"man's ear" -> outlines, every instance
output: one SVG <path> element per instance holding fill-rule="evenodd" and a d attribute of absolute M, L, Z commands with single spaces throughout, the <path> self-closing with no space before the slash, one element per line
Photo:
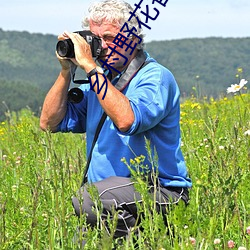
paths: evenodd
<path fill-rule="evenodd" d="M 136 42 L 137 44 L 138 47 L 139 40 L 138 37 L 134 36 L 132 36 L 133 46 Z"/>
<path fill-rule="evenodd" d="M 137 43 L 139 42 L 139 41 L 138 37 L 134 36 L 132 36 L 132 40 Z"/>

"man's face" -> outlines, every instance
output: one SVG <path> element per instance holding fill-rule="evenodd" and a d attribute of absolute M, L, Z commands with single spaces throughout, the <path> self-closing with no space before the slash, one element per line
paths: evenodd
<path fill-rule="evenodd" d="M 90 29 L 93 34 L 101 38 L 102 40 L 102 46 L 103 50 L 102 54 L 100 58 L 103 62 L 104 61 L 108 58 L 107 64 L 112 64 L 110 65 L 121 72 L 126 66 L 127 65 L 123 65 L 125 62 L 125 56 L 128 60 L 129 63 L 134 56 L 133 53 L 130 56 L 131 50 L 130 48 L 125 51 L 127 47 L 126 45 L 122 46 L 123 48 L 120 47 L 114 44 L 113 41 L 119 32 L 122 34 L 120 31 L 120 27 L 117 27 L 119 26 L 104 21 L 101 25 L 99 25 L 95 23 L 90 20 Z M 114 51 L 108 47 L 115 48 L 115 51 Z M 123 55 L 124 56 L 122 56 L 115 52 L 116 51 Z M 107 57 L 111 54 L 112 54 L 109 58 Z M 135 42 L 135 40 L 132 45 L 133 46 Z M 123 34 L 125 36 L 126 38 L 126 34 Z M 129 43 L 129 41 L 126 42 Z M 112 59 L 117 59 L 115 60 Z"/>

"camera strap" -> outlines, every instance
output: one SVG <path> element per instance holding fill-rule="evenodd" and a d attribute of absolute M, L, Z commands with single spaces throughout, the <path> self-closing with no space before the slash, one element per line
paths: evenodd
<path fill-rule="evenodd" d="M 139 70 L 148 64 L 151 61 L 146 61 L 146 56 L 143 51 L 144 50 L 139 50 L 136 56 L 131 62 L 128 66 L 124 73 L 121 75 L 118 81 L 115 86 L 118 90 L 122 92 L 130 82 Z M 102 115 L 97 127 L 94 137 L 89 154 L 84 172 L 83 179 L 81 185 L 82 187 L 87 181 L 87 175 L 90 163 L 92 157 L 92 153 L 96 142 L 100 133 L 102 127 L 106 119 L 107 115 L 105 112 Z"/>

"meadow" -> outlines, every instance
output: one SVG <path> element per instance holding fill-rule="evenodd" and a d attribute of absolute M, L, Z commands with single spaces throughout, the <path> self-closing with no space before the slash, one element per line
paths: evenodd
<path fill-rule="evenodd" d="M 159 250 L 180 249 L 250 249 L 250 105 L 250 93 L 243 93 L 229 94 L 216 100 L 212 98 L 191 98 L 184 101 L 181 105 L 182 148 L 193 183 L 193 187 L 190 191 L 190 204 L 186 207 L 181 205 L 171 208 L 167 217 L 169 225 L 164 225 L 162 215 L 157 214 L 154 209 L 154 202 L 148 197 L 145 183 L 139 184 L 138 189 L 143 195 L 145 202 L 138 208 L 144 215 L 141 224 L 142 230 L 137 234 L 132 232 L 126 239 L 122 239 L 118 242 L 113 240 L 112 233 L 115 227 L 115 222 L 108 221 L 111 232 L 110 236 L 103 228 L 100 221 L 98 230 L 89 228 L 86 234 L 87 244 L 85 249 L 147 249 Z M 40 131 L 38 117 L 34 116 L 31 110 L 25 109 L 17 113 L 7 112 L 5 121 L 0 123 L 0 249 L 12 250 L 29 249 L 81 249 L 76 236 L 82 237 L 77 232 L 76 228 L 85 224 L 84 215 L 79 221 L 75 216 L 71 202 L 71 198 L 80 187 L 85 164 L 85 139 L 83 134 L 53 134 Z M 139 166 L 143 164 L 143 157 L 140 156 L 126 164 Z M 96 197 L 97 208 L 102 209 Z M 134 177 L 138 179 L 141 177 L 134 172 Z"/>

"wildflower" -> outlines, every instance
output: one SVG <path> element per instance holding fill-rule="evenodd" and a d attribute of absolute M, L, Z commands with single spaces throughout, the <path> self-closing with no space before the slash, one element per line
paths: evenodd
<path fill-rule="evenodd" d="M 24 207 L 21 207 L 20 209 L 20 213 L 23 214 L 25 210 Z"/>
<path fill-rule="evenodd" d="M 135 165 L 135 161 L 132 159 L 130 159 L 130 163 L 131 165 Z"/>
<path fill-rule="evenodd" d="M 237 69 L 238 73 L 242 73 L 243 72 L 243 68 L 240 67 Z"/>
<path fill-rule="evenodd" d="M 199 103 L 192 103 L 191 106 L 192 109 L 201 109 L 201 107 Z"/>
<path fill-rule="evenodd" d="M 246 232 L 249 236 L 250 234 L 250 227 L 249 225 L 246 229 Z"/>
<path fill-rule="evenodd" d="M 246 247 L 241 246 L 237 249 L 240 250 L 247 250 Z"/>
<path fill-rule="evenodd" d="M 135 160 L 137 164 L 139 164 L 143 162 L 143 160 L 144 160 L 142 155 L 141 155 L 137 157 L 136 156 Z"/>
<path fill-rule="evenodd" d="M 228 243 L 228 248 L 234 248 L 235 244 L 233 240 L 229 240 Z"/>
<path fill-rule="evenodd" d="M 238 84 L 231 84 L 231 86 L 227 88 L 227 93 L 234 93 L 239 91 L 245 86 L 248 81 L 244 80 L 246 79 L 241 79 L 240 83 Z"/>
<path fill-rule="evenodd" d="M 201 185 L 202 184 L 201 180 L 197 180 L 196 183 L 197 185 Z"/>
<path fill-rule="evenodd" d="M 189 238 L 189 239 L 192 245 L 195 245 L 196 243 L 196 239 L 192 237 Z"/>
<path fill-rule="evenodd" d="M 224 146 L 220 145 L 219 148 L 219 150 L 223 150 L 224 148 Z"/>
<path fill-rule="evenodd" d="M 220 244 L 221 242 L 222 241 L 218 238 L 217 238 L 215 239 L 214 240 L 214 244 Z"/>
<path fill-rule="evenodd" d="M 48 214 L 47 213 L 43 213 L 42 216 L 45 222 L 46 221 L 48 220 Z"/>
<path fill-rule="evenodd" d="M 248 130 L 244 132 L 245 137 L 246 136 L 250 136 L 250 130 Z"/>

